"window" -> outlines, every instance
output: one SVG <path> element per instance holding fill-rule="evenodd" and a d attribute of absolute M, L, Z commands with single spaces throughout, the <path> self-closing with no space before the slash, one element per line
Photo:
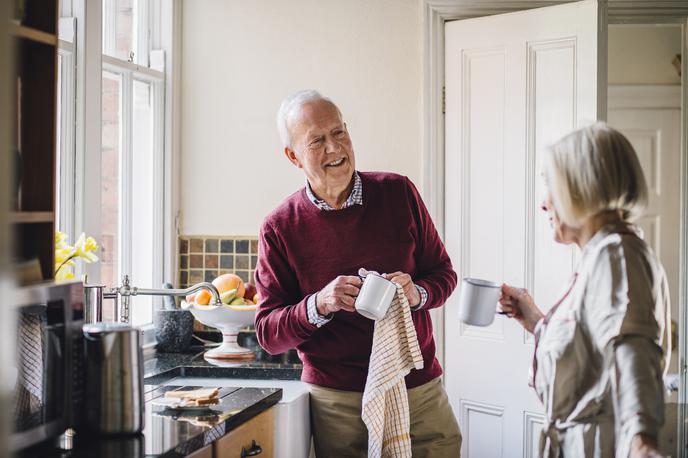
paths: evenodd
<path fill-rule="evenodd" d="M 144 38 L 150 37 L 146 12 L 151 2 L 134 0 L 103 0 L 102 110 L 101 123 L 102 146 L 101 155 L 101 199 L 100 220 L 102 248 L 100 268 L 100 281 L 107 285 L 119 285 L 124 274 L 129 274 L 132 285 L 145 288 L 160 287 L 162 280 L 163 157 L 162 152 L 163 125 L 162 116 L 164 72 L 148 68 L 149 44 Z M 153 297 L 137 296 L 132 299 L 130 314 L 132 323 L 138 326 L 152 322 Z"/>
<path fill-rule="evenodd" d="M 149 41 L 150 34 L 149 21 L 149 9 L 152 2 L 148 0 L 103 0 L 103 54 L 136 64 L 148 66 L 148 59 L 150 50 Z"/>
<path fill-rule="evenodd" d="M 167 180 L 163 147 L 164 123 L 164 73 L 162 51 L 151 49 L 151 43 L 161 43 L 159 18 L 162 7 L 161 0 L 101 0 L 101 10 L 92 7 L 87 10 L 83 2 L 60 0 L 60 41 L 58 61 L 58 90 L 57 150 L 59 169 L 57 173 L 57 228 L 68 234 L 72 243 L 83 229 L 97 239 L 101 246 L 98 263 L 87 268 L 90 282 L 99 282 L 109 287 L 121 284 L 123 275 L 129 275 L 133 286 L 145 288 L 161 286 L 163 274 L 163 189 Z M 144 296 L 132 297 L 130 316 L 132 324 L 151 330 L 153 312 L 153 298 Z M 84 131 L 93 132 L 93 123 L 100 126 L 100 158 L 90 159 L 96 146 L 86 138 Z M 102 44 L 97 38 L 85 36 L 83 24 L 102 20 Z M 89 81 L 97 81 L 101 77 L 99 113 L 89 94 L 98 94 L 98 89 L 88 92 Z M 83 56 L 101 53 L 101 63 Z M 76 65 L 82 65 L 86 76 L 80 76 Z M 90 198 L 92 204 L 80 206 Z M 158 17 L 158 23 L 151 23 L 153 17 Z"/>
<path fill-rule="evenodd" d="M 75 93 L 76 71 L 76 44 L 74 39 L 75 25 L 75 17 L 65 17 L 59 19 L 58 30 L 59 34 L 57 68 L 57 87 L 56 154 L 57 173 L 56 180 L 56 229 L 60 230 L 68 235 L 69 239 L 73 242 L 75 237 L 74 220 L 74 209 L 75 189 L 74 185 L 75 163 L 75 119 L 76 97 Z"/>

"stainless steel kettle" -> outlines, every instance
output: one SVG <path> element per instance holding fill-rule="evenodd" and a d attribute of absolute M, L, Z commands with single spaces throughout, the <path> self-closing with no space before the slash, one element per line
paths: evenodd
<path fill-rule="evenodd" d="M 142 431 L 144 424 L 143 361 L 139 330 L 123 323 L 94 323 L 83 326 L 86 373 L 86 426 L 93 431 L 105 434 L 115 434 L 138 433 Z"/>

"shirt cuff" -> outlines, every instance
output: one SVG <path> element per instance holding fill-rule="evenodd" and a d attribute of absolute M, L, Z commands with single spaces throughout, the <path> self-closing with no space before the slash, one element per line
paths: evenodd
<path fill-rule="evenodd" d="M 330 321 L 332 318 L 332 314 L 325 316 L 320 315 L 317 310 L 316 303 L 316 294 L 312 294 L 307 300 L 307 307 L 308 321 L 319 328 Z"/>
<path fill-rule="evenodd" d="M 424 306 L 427 301 L 428 297 L 428 294 L 425 288 L 419 285 L 415 284 L 414 285 L 419 293 L 421 298 L 420 303 L 416 306 L 411 308 L 411 311 L 415 311 L 419 310 Z"/>

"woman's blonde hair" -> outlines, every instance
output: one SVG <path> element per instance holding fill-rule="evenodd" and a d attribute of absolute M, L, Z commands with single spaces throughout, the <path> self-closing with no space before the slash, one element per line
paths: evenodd
<path fill-rule="evenodd" d="M 547 149 L 544 156 L 543 167 L 544 176 L 550 191 L 554 207 L 561 221 L 572 227 L 578 227 L 586 218 L 605 211 L 620 210 L 624 220 L 631 221 L 639 217 L 647 205 L 648 195 L 646 183 L 640 163 L 632 146 L 625 136 L 603 122 L 598 122 L 568 134 Z"/>

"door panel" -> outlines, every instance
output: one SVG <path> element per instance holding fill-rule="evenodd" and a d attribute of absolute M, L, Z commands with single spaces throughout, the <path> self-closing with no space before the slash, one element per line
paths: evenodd
<path fill-rule="evenodd" d="M 506 72 L 504 47 L 473 52 L 467 50 L 463 55 L 463 65 L 462 92 L 470 97 L 462 108 L 463 118 L 471 121 L 466 127 L 466 150 L 477 154 L 465 154 L 463 168 L 467 173 L 455 183 L 464 187 L 464 221 L 463 260 L 472 276 L 483 278 L 501 278 L 503 274 L 504 252 L 502 244 L 494 242 L 501 240 L 504 226 L 504 198 L 505 182 L 499 178 L 504 176 L 504 162 L 505 146 L 503 116 L 506 106 L 505 96 Z M 460 327 L 460 334 L 503 341 L 503 323 L 497 320 L 493 325 L 484 328 L 464 325 Z M 499 177 L 495 179 L 486 180 L 481 177 Z M 487 106 L 485 100 L 491 101 Z"/>
<path fill-rule="evenodd" d="M 463 427 L 463 439 L 468 446 L 468 456 L 479 456 L 487 458 L 500 458 L 509 454 L 504 455 L 503 443 L 494 439 L 503 435 L 504 424 L 503 419 L 504 409 L 496 406 L 468 401 L 461 401 L 461 414 L 460 416 Z"/>
<path fill-rule="evenodd" d="M 600 10 L 594 0 L 449 23 L 445 27 L 446 98 L 445 137 L 445 242 L 460 277 L 474 277 L 529 287 L 543 310 L 547 310 L 561 292 L 571 272 L 574 254 L 570 248 L 555 244 L 546 218 L 539 209 L 543 193 L 540 177 L 541 151 L 546 145 L 585 121 L 597 119 L 597 106 L 605 106 L 598 91 L 598 40 L 606 44 L 606 27 L 598 27 Z M 541 405 L 528 384 L 533 348 L 532 341 L 517 323 L 497 315 L 493 325 L 483 328 L 464 325 L 458 321 L 458 299 L 461 291 L 458 287 L 445 308 L 445 367 L 447 392 L 464 434 L 462 455 L 475 458 L 535 456 L 543 419 Z M 600 87 L 606 88 L 603 71 Z"/>
<path fill-rule="evenodd" d="M 609 123 L 627 136 L 636 151 L 645 175 L 649 193 L 648 206 L 643 216 L 638 222 L 644 233 L 644 238 L 657 254 L 665 269 L 668 281 L 672 307 L 672 319 L 677 320 L 679 311 L 678 304 L 679 274 L 680 216 L 680 108 L 609 108 Z M 678 351 L 674 349 L 669 372 L 677 372 Z"/>

